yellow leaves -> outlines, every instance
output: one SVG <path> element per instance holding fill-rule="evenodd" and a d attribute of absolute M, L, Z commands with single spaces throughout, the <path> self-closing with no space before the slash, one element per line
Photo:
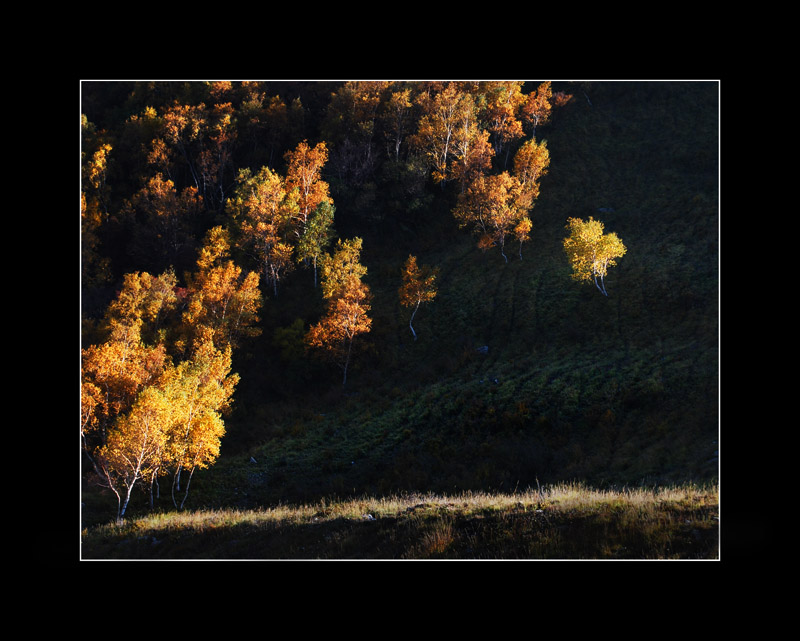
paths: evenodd
<path fill-rule="evenodd" d="M 101 189 L 105 181 L 105 173 L 107 169 L 107 159 L 112 149 L 111 144 L 101 144 L 99 148 L 93 154 L 91 159 L 86 165 L 86 178 L 91 186 L 97 190 Z"/>
<path fill-rule="evenodd" d="M 193 274 L 186 274 L 188 288 L 186 305 L 182 319 L 182 329 L 185 335 L 182 344 L 185 348 L 206 329 L 211 331 L 215 345 L 222 348 L 230 344 L 237 345 L 240 337 L 257 335 L 261 330 L 255 325 L 259 322 L 258 312 L 262 303 L 259 287 L 259 276 L 255 271 L 244 274 L 242 269 L 231 260 L 225 260 L 230 253 L 229 234 L 224 227 L 215 227 L 209 231 L 197 262 L 198 270 Z"/>
<path fill-rule="evenodd" d="M 225 430 L 221 416 L 228 408 L 232 400 L 232 396 L 239 379 L 238 375 L 231 373 L 231 350 L 229 346 L 221 351 L 215 347 L 209 333 L 205 332 L 197 341 L 191 358 L 181 362 L 172 372 L 164 389 L 173 411 L 170 438 L 165 454 L 165 463 L 175 468 L 180 467 L 206 466 L 214 461 L 219 452 L 220 442 Z"/>
<path fill-rule="evenodd" d="M 527 217 L 523 217 L 519 222 L 514 229 L 514 233 L 517 239 L 522 243 L 528 240 L 528 236 L 532 228 L 532 221 Z"/>
<path fill-rule="evenodd" d="M 146 272 L 125 274 L 122 288 L 115 299 L 109 306 L 105 315 L 106 324 L 110 329 L 114 322 L 126 326 L 146 322 L 151 324 L 153 329 L 157 329 L 159 319 L 173 308 L 178 300 L 175 293 L 176 279 L 175 273 L 170 270 L 160 276 L 155 277 Z"/>
<path fill-rule="evenodd" d="M 228 202 L 228 211 L 238 224 L 242 245 L 252 251 L 264 267 L 265 278 L 272 283 L 276 294 L 279 280 L 294 267 L 291 256 L 293 249 L 285 237 L 290 234 L 291 217 L 297 210 L 297 206 L 280 175 L 263 166 L 254 176 L 248 168 L 240 171 L 234 196 Z"/>
<path fill-rule="evenodd" d="M 490 130 L 496 135 L 499 140 L 506 142 L 523 136 L 522 125 L 516 116 L 526 97 L 521 92 L 523 82 L 515 81 L 492 81 L 487 84 L 488 101 L 484 113 L 484 118 L 488 121 Z"/>
<path fill-rule="evenodd" d="M 208 231 L 197 261 L 198 269 L 200 273 L 208 272 L 214 267 L 220 264 L 223 259 L 229 256 L 230 250 L 230 242 L 228 230 L 221 226 L 216 226 Z"/>
<path fill-rule="evenodd" d="M 297 190 L 298 218 L 303 228 L 308 217 L 322 202 L 327 201 L 331 202 L 328 184 L 320 179 L 322 168 L 328 160 L 328 149 L 324 140 L 311 149 L 306 141 L 299 143 L 295 150 L 286 152 L 285 156 L 287 163 L 286 187 L 288 191 Z"/>
<path fill-rule="evenodd" d="M 479 235 L 478 247 L 483 251 L 495 245 L 504 246 L 506 236 L 516 229 L 518 225 L 522 224 L 518 238 L 527 238 L 525 228 L 529 223 L 522 222 L 527 216 L 527 211 L 530 206 L 530 201 L 519 180 L 507 172 L 495 175 L 478 175 L 459 197 L 457 205 L 453 213 L 462 228 L 471 224 Z"/>
<path fill-rule="evenodd" d="M 359 263 L 362 241 L 359 237 L 346 241 L 339 240 L 333 256 L 325 257 L 322 268 L 322 285 L 323 295 L 328 301 L 326 312 L 318 324 L 312 325 L 306 336 L 306 343 L 309 347 L 321 349 L 338 361 L 344 372 L 344 382 L 346 379 L 353 339 L 359 334 L 368 333 L 371 328 L 371 320 L 368 315 L 371 296 L 368 286 L 360 281 L 367 269 Z"/>
<path fill-rule="evenodd" d="M 522 144 L 515 155 L 513 163 L 514 174 L 519 180 L 524 189 L 529 192 L 532 200 L 538 197 L 539 191 L 539 179 L 546 174 L 550 163 L 550 159 L 546 141 L 539 143 L 532 139 Z"/>
<path fill-rule="evenodd" d="M 567 227 L 570 235 L 563 241 L 564 249 L 573 269 L 572 278 L 578 281 L 590 281 L 606 277 L 608 267 L 616 265 L 616 259 L 621 257 L 628 251 L 615 233 L 603 234 L 604 226 L 602 222 L 589 217 L 588 221 L 575 218 L 568 218 Z M 604 288 L 598 287 L 605 295 Z"/>
<path fill-rule="evenodd" d="M 341 295 L 352 279 L 359 281 L 367 272 L 367 268 L 359 263 L 363 240 L 357 237 L 350 240 L 338 240 L 333 256 L 324 256 L 321 267 L 321 286 L 324 298 L 329 299 Z"/>
<path fill-rule="evenodd" d="M 404 264 L 402 285 L 399 290 L 400 301 L 403 306 L 410 307 L 423 302 L 430 302 L 436 297 L 437 291 L 435 283 L 439 269 L 426 266 L 418 266 L 416 256 L 410 255 Z"/>
<path fill-rule="evenodd" d="M 521 117 L 526 124 L 533 125 L 534 134 L 537 126 L 546 123 L 550 117 L 552 92 L 550 81 L 546 81 L 539 86 L 536 91 L 529 94 L 521 107 Z"/>

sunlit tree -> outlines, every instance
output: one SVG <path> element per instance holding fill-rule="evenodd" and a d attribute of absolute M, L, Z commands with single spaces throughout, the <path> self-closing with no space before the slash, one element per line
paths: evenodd
<path fill-rule="evenodd" d="M 348 368 L 351 360 L 354 339 L 359 335 L 367 333 L 371 330 L 371 320 L 369 316 L 371 296 L 368 286 L 361 281 L 362 276 L 366 274 L 366 268 L 359 263 L 362 241 L 359 237 L 348 241 L 339 241 L 335 253 L 323 262 L 322 277 L 322 288 L 324 297 L 328 300 L 325 314 L 317 324 L 311 326 L 306 336 L 306 344 L 311 348 L 320 349 L 340 366 L 343 372 L 343 385 L 346 385 Z"/>
<path fill-rule="evenodd" d="M 539 85 L 535 91 L 528 94 L 521 106 L 520 113 L 522 119 L 525 124 L 532 128 L 532 136 L 535 138 L 537 126 L 547 123 L 550 117 L 552 107 L 551 102 L 552 96 L 551 81 L 545 81 Z"/>
<path fill-rule="evenodd" d="M 225 432 L 222 416 L 229 408 L 239 376 L 231 371 L 231 359 L 232 353 L 230 345 L 221 350 L 215 348 L 211 331 L 207 329 L 196 341 L 190 357 L 176 366 L 164 386 L 166 395 L 173 410 L 171 428 L 163 457 L 163 469 L 173 473 L 172 498 L 175 507 L 182 509 L 187 497 L 194 470 L 212 465 L 220 453 L 221 440 Z M 176 492 L 180 492 L 183 472 L 188 473 L 183 489 L 184 494 L 179 503 Z"/>
<path fill-rule="evenodd" d="M 260 333 L 258 313 L 262 303 L 259 287 L 259 275 L 255 272 L 246 273 L 229 258 L 230 244 L 228 231 L 219 225 L 209 231 L 197 262 L 197 271 L 186 275 L 187 285 L 184 296 L 184 309 L 182 319 L 183 339 L 179 347 L 184 352 L 190 347 L 192 342 L 207 328 L 211 329 L 214 343 L 220 350 L 229 344 L 236 347 L 241 339 L 248 336 L 255 336 Z"/>
<path fill-rule="evenodd" d="M 564 248 L 573 270 L 572 275 L 573 279 L 580 282 L 594 280 L 595 285 L 601 293 L 607 296 L 604 280 L 609 267 L 616 265 L 616 260 L 624 255 L 627 249 L 615 233 L 604 234 L 604 226 L 602 222 L 589 217 L 588 221 L 570 217 L 566 227 L 570 235 L 563 240 Z"/>
<path fill-rule="evenodd" d="M 328 159 L 328 150 L 325 141 L 321 142 L 312 148 L 303 140 L 294 150 L 286 152 L 287 172 L 285 181 L 286 189 L 296 201 L 297 207 L 294 216 L 294 232 L 297 238 L 302 237 L 310 216 L 323 202 L 333 202 L 330 196 L 328 183 L 322 180 L 321 173 Z"/>
<path fill-rule="evenodd" d="M 505 261 L 509 261 L 504 251 L 508 235 L 515 234 L 523 243 L 527 238 L 526 224 L 519 226 L 527 215 L 529 201 L 526 197 L 517 178 L 507 172 L 494 175 L 479 175 L 459 197 L 453 213 L 461 228 L 472 227 L 473 232 L 478 235 L 478 246 L 484 251 L 494 246 L 498 246 Z"/>
<path fill-rule="evenodd" d="M 308 220 L 305 230 L 297 243 L 297 256 L 298 260 L 311 263 L 314 274 L 314 287 L 317 287 L 317 271 L 318 263 L 329 245 L 333 239 L 335 232 L 333 227 L 335 211 L 333 204 L 327 201 L 323 201 L 311 215 Z"/>
<path fill-rule="evenodd" d="M 414 308 L 409 323 L 409 327 L 415 340 L 417 340 L 417 335 L 413 327 L 413 319 L 421 304 L 432 301 L 436 296 L 437 292 L 436 281 L 438 274 L 438 269 L 424 265 L 418 266 L 416 256 L 410 255 L 403 266 L 402 284 L 399 290 L 399 294 L 401 305 Z"/>
<path fill-rule="evenodd" d="M 98 470 L 105 484 L 117 498 L 117 521 L 124 517 L 134 487 L 138 481 L 150 478 L 160 464 L 160 457 L 167 439 L 170 423 L 172 409 L 161 390 L 154 386 L 149 386 L 143 390 L 128 413 L 120 416 L 109 433 L 106 443 L 95 452 L 94 459 Z"/>
<path fill-rule="evenodd" d="M 240 170 L 236 188 L 226 207 L 238 228 L 241 246 L 249 251 L 261 266 L 265 282 L 272 285 L 274 296 L 277 297 L 279 283 L 294 267 L 291 229 L 292 217 L 296 210 L 296 202 L 288 198 L 284 181 L 278 174 L 267 167 L 263 167 L 255 174 L 249 169 Z"/>
<path fill-rule="evenodd" d="M 461 106 L 456 115 L 457 119 L 452 138 L 451 167 L 450 171 L 453 178 L 460 181 L 462 193 L 470 181 L 477 175 L 488 171 L 491 167 L 491 163 L 495 152 L 489 141 L 489 131 L 481 128 L 474 99 L 471 94 L 464 93 L 462 99 Z"/>
<path fill-rule="evenodd" d="M 485 83 L 484 89 L 487 100 L 483 112 L 483 116 L 494 139 L 495 154 L 499 155 L 504 147 L 514 140 L 523 136 L 522 124 L 518 118 L 520 109 L 525 100 L 525 96 L 521 92 L 523 81 L 490 81 Z"/>
<path fill-rule="evenodd" d="M 523 143 L 515 154 L 513 162 L 513 174 L 519 181 L 524 194 L 532 203 L 538 198 L 540 190 L 540 180 L 549 170 L 550 159 L 546 140 L 539 143 L 532 139 Z"/>
<path fill-rule="evenodd" d="M 384 129 L 387 140 L 393 148 L 395 159 L 399 159 L 401 146 L 412 126 L 413 108 L 413 100 L 410 86 L 399 90 L 392 91 L 381 112 L 381 117 L 384 124 Z"/>
<path fill-rule="evenodd" d="M 463 126 L 465 111 L 473 110 L 475 106 L 471 95 L 462 91 L 459 83 L 451 82 L 420 93 L 415 101 L 422 111 L 418 123 L 417 130 L 412 138 L 412 144 L 425 159 L 431 168 L 434 181 L 442 184 L 451 179 L 451 163 L 456 130 L 460 122 Z"/>

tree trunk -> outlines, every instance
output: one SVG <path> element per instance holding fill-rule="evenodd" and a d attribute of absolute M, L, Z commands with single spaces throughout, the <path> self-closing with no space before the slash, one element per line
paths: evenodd
<path fill-rule="evenodd" d="M 185 493 L 182 501 L 181 502 L 179 509 L 181 509 L 182 510 L 187 497 L 188 497 L 188 493 L 190 484 L 195 467 L 193 466 L 190 472 L 189 477 L 186 484 Z"/>
<path fill-rule="evenodd" d="M 412 325 L 413 319 L 419 307 L 420 303 L 420 301 L 419 300 L 410 319 L 409 326 L 415 341 L 417 340 L 417 336 L 415 331 L 414 330 Z"/>
<path fill-rule="evenodd" d="M 174 476 L 171 490 L 171 494 L 173 503 L 177 509 L 178 507 L 177 500 L 175 494 L 176 489 L 180 492 L 180 479 L 181 467 L 179 466 Z"/>
<path fill-rule="evenodd" d="M 346 357 L 343 368 L 343 386 L 347 385 L 346 384 L 347 376 L 347 371 L 349 363 L 351 351 L 352 343 L 352 337 L 350 337 Z"/>
<path fill-rule="evenodd" d="M 128 487 L 125 499 L 121 507 L 118 511 L 118 523 L 121 523 L 124 518 L 124 515 L 128 505 L 131 495 L 135 480 L 128 486 Z"/>
<path fill-rule="evenodd" d="M 597 278 L 597 274 L 595 273 L 594 277 L 594 281 L 596 286 L 600 292 L 607 296 L 604 285 L 601 288 L 601 286 L 598 282 Z M 602 281 L 602 275 L 601 277 L 601 283 Z"/>

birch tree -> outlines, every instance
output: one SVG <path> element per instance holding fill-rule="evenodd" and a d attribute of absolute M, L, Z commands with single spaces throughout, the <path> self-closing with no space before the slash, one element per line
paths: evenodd
<path fill-rule="evenodd" d="M 400 301 L 403 306 L 414 308 L 408 325 L 416 342 L 417 335 L 413 327 L 413 320 L 416 313 L 422 303 L 431 301 L 436 297 L 437 291 L 435 282 L 438 275 L 438 269 L 425 266 L 418 266 L 416 256 L 410 255 L 403 266 L 403 281 L 399 291 Z"/>
<path fill-rule="evenodd" d="M 566 227 L 570 235 L 563 240 L 564 248 L 573 270 L 572 278 L 578 282 L 589 281 L 593 280 L 597 288 L 603 295 L 608 296 L 604 282 L 609 267 L 616 265 L 616 260 L 624 255 L 627 250 L 620 238 L 614 233 L 604 234 L 604 226 L 602 222 L 589 217 L 588 221 L 570 217 Z"/>
<path fill-rule="evenodd" d="M 321 289 L 328 302 L 325 314 L 317 324 L 311 326 L 306 336 L 306 344 L 311 348 L 320 350 L 335 361 L 343 371 L 343 385 L 346 385 L 348 369 L 351 359 L 354 340 L 358 335 L 368 333 L 371 328 L 371 320 L 369 316 L 371 296 L 368 286 L 360 280 L 367 270 L 359 261 L 362 241 L 359 237 L 348 241 L 339 241 L 333 256 L 326 258 L 323 264 Z"/>

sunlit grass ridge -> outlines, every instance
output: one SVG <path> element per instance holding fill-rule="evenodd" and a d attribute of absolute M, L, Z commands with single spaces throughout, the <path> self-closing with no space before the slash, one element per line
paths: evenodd
<path fill-rule="evenodd" d="M 123 558 L 355 559 L 562 558 L 717 558 L 718 486 L 688 486 L 652 488 L 595 489 L 580 483 L 567 483 L 511 493 L 468 492 L 451 495 L 412 493 L 379 498 L 367 497 L 247 510 L 227 509 L 150 514 L 121 525 L 107 524 L 83 531 L 82 539 L 86 558 Z"/>

